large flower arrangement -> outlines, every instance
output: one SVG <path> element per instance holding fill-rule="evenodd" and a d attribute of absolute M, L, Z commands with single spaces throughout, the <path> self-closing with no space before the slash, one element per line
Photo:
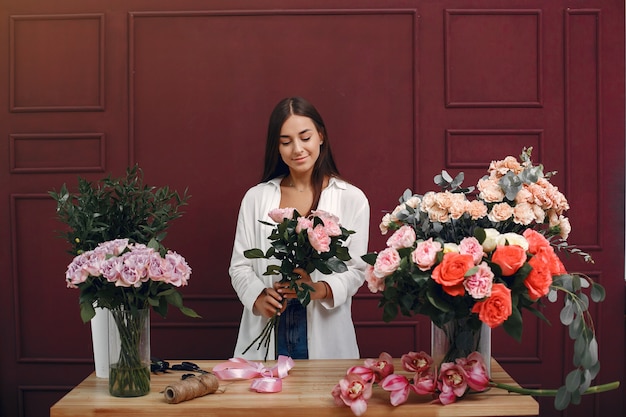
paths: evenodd
<path fill-rule="evenodd" d="M 188 197 L 186 193 L 182 196 L 166 187 L 157 188 L 143 183 L 143 171 L 136 165 L 127 169 L 125 176 L 120 178 L 107 177 L 95 182 L 78 177 L 78 191 L 71 194 L 64 183 L 59 192 L 52 191 L 48 193 L 57 203 L 57 218 L 69 228 L 60 234 L 71 246 L 70 253 L 76 257 L 68 268 L 66 278 L 68 287 L 80 289 L 79 301 L 81 318 L 86 323 L 95 316 L 94 306 L 109 309 L 125 307 L 146 308 L 151 306 L 161 316 L 166 317 L 168 305 L 175 305 L 187 316 L 198 317 L 193 310 L 183 306 L 182 297 L 175 287 L 186 285 L 191 271 L 182 257 L 166 249 L 161 242 L 166 236 L 170 221 L 181 217 L 180 207 L 187 204 Z M 161 264 L 164 274 L 151 276 L 146 268 L 148 259 L 154 269 L 156 256 L 163 258 Z M 110 257 L 124 254 L 120 258 L 110 259 Z M 106 272 L 100 269 L 105 266 L 109 268 Z"/>
<path fill-rule="evenodd" d="M 310 291 L 316 291 L 305 283 L 299 283 L 300 276 L 293 270 L 299 268 L 303 269 L 310 274 L 316 270 L 326 275 L 336 272 L 344 272 L 348 269 L 345 263 L 351 259 L 348 249 L 344 244 L 351 234 L 356 233 L 341 226 L 339 218 L 333 214 L 322 210 L 313 211 L 309 216 L 302 216 L 295 208 L 277 208 L 272 210 L 267 214 L 276 223 L 270 223 L 262 220 L 258 222 L 272 227 L 269 237 L 271 247 L 265 252 L 257 248 L 244 251 L 244 257 L 251 259 L 275 259 L 280 261 L 280 265 L 272 264 L 268 265 L 263 275 L 281 275 L 281 282 L 289 282 L 289 288 L 295 291 L 297 297 L 303 306 L 307 306 L 311 299 Z M 244 354 L 258 341 L 257 350 L 262 346 L 266 347 L 265 359 L 267 357 L 271 336 L 278 324 L 280 316 L 276 313 L 269 321 L 257 339 L 245 349 Z"/>
<path fill-rule="evenodd" d="M 420 314 L 428 316 L 435 326 L 442 328 L 448 323 L 463 320 L 466 328 L 475 332 L 484 323 L 492 328 L 502 325 L 506 332 L 517 340 L 522 338 L 522 310 L 526 309 L 546 321 L 539 308 L 544 297 L 553 303 L 557 298 L 557 291 L 564 293 L 564 305 L 560 315 L 561 322 L 569 327 L 569 333 L 574 342 L 574 369 L 567 378 L 568 384 L 559 391 L 555 403 L 559 409 L 566 407 L 570 401 L 576 402 L 589 386 L 599 371 L 598 348 L 591 316 L 588 310 L 589 296 L 582 291 L 589 288 L 591 300 L 598 302 L 603 300 L 605 295 L 603 287 L 586 276 L 567 272 L 557 253 L 563 251 L 580 255 L 589 263 L 592 257 L 566 242 L 571 228 L 565 213 L 569 208 L 568 199 L 549 181 L 553 173 L 544 173 L 542 165 L 532 165 L 530 148 L 523 150 L 519 160 L 510 156 L 490 164 L 489 174 L 478 181 L 477 192 L 473 198 L 474 188 L 462 188 L 463 172 L 453 179 L 445 170 L 434 179 L 443 190 L 419 195 L 407 190 L 394 210 L 383 217 L 380 227 L 382 234 L 392 233 L 384 250 L 362 256 L 367 263 L 366 279 L 370 291 L 381 293 L 380 304 L 385 322 L 393 320 L 399 312 L 404 315 Z M 463 361 L 469 352 L 464 355 L 454 354 L 443 361 L 454 363 L 456 359 Z"/>
<path fill-rule="evenodd" d="M 199 317 L 195 311 L 185 306 L 178 288 L 187 285 L 192 270 L 182 256 L 165 248 L 161 242 L 165 237 L 169 221 L 180 217 L 179 207 L 186 204 L 187 195 L 181 196 L 165 187 L 157 188 L 143 184 L 143 172 L 136 166 L 128 169 L 124 178 L 106 177 L 96 184 L 79 177 L 78 194 L 71 194 L 64 183 L 59 192 L 53 191 L 49 193 L 57 203 L 57 216 L 69 228 L 61 234 L 72 246 L 70 253 L 75 255 L 66 272 L 67 287 L 79 289 L 80 316 L 85 323 L 95 317 L 95 307 L 108 309 L 117 328 L 120 343 L 118 358 L 110 365 L 109 392 L 116 396 L 135 396 L 148 394 L 150 387 L 149 338 L 144 330 L 149 326 L 149 307 L 165 318 L 170 304 L 176 307 L 184 314 L 191 317 Z"/>

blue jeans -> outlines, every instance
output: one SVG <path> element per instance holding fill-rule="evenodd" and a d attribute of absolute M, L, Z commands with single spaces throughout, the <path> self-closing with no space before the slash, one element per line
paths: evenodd
<path fill-rule="evenodd" d="M 306 308 L 300 303 L 298 299 L 288 299 L 285 311 L 281 314 L 278 327 L 277 340 L 277 345 L 278 355 L 283 355 L 288 356 L 294 359 L 308 359 L 307 332 Z"/>

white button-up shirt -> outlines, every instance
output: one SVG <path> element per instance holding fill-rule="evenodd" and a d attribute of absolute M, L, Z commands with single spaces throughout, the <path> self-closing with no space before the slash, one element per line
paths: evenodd
<path fill-rule="evenodd" d="M 347 229 L 355 231 L 346 242 L 352 259 L 346 263 L 349 271 L 327 275 L 314 271 L 311 275 L 313 281 L 326 281 L 332 290 L 333 299 L 313 300 L 307 305 L 307 329 L 309 359 L 340 358 L 360 358 L 351 312 L 351 299 L 363 283 L 366 264 L 360 257 L 367 252 L 370 212 L 368 200 L 360 189 L 340 179 L 331 178 L 327 187 L 323 189 L 317 209 L 326 211 L 339 217 L 340 224 Z M 243 351 L 257 338 L 268 321 L 254 309 L 254 303 L 264 288 L 272 287 L 273 282 L 281 279 L 280 275 L 263 275 L 269 263 L 278 264 L 276 259 L 246 259 L 243 254 L 245 250 L 256 248 L 266 251 L 270 246 L 269 235 L 272 227 L 262 224 L 259 220 L 273 223 L 268 214 L 270 210 L 280 207 L 280 177 L 257 185 L 248 190 L 241 203 L 229 273 L 233 287 L 244 306 L 234 356 L 257 360 L 264 358 L 265 348 L 256 349 L 256 343 L 244 356 Z M 274 337 L 272 337 L 268 358 L 274 358 Z"/>

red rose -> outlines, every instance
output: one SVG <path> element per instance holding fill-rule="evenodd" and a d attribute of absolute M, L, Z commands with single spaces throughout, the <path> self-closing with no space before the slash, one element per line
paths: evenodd
<path fill-rule="evenodd" d="M 524 285 L 528 288 L 528 292 L 531 299 L 536 300 L 547 294 L 552 283 L 553 268 L 557 268 L 554 262 L 556 260 L 562 266 L 559 259 L 556 256 L 551 248 L 543 248 L 529 260 L 529 264 L 532 268 L 532 269 L 524 281 Z"/>
<path fill-rule="evenodd" d="M 551 247 L 549 242 L 544 236 L 544 235 L 532 229 L 526 229 L 523 233 L 524 238 L 526 239 L 529 244 L 528 252 L 534 255 L 538 252 L 540 248 Z"/>
<path fill-rule="evenodd" d="M 504 246 L 502 245 L 497 247 L 492 256 L 492 262 L 500 266 L 503 276 L 510 276 L 516 273 L 521 266 L 523 266 L 526 261 L 527 257 L 525 250 L 521 246 L 515 245 L 508 245 Z"/>
<path fill-rule="evenodd" d="M 444 291 L 452 296 L 461 296 L 465 294 L 465 289 L 462 285 L 465 277 L 466 272 L 474 266 L 473 256 L 469 255 L 465 255 L 454 252 L 449 252 L 445 254 L 441 263 L 435 267 L 432 273 L 432 277 L 438 284 L 442 285 Z"/>
<path fill-rule="evenodd" d="M 494 328 L 502 324 L 512 313 L 511 291 L 505 284 L 493 284 L 490 297 L 476 303 L 472 308 L 472 312 L 479 314 L 479 319 L 490 327 Z"/>

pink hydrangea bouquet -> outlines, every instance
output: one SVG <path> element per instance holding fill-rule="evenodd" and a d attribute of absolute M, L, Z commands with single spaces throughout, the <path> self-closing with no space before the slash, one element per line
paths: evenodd
<path fill-rule="evenodd" d="M 367 263 L 366 280 L 370 291 L 381 294 L 379 305 L 383 310 L 383 319 L 391 322 L 399 313 L 409 316 L 415 314 L 427 315 L 434 325 L 444 331 L 448 339 L 448 351 L 437 366 L 466 358 L 477 349 L 478 335 L 483 324 L 493 328 L 499 326 L 518 341 L 522 338 L 522 310 L 526 309 L 547 322 L 539 308 L 544 297 L 553 302 L 557 300 L 557 291 L 564 293 L 564 306 L 560 315 L 561 322 L 568 327 L 575 346 L 574 355 L 575 368 L 567 379 L 571 382 L 559 392 L 555 402 L 557 408 L 564 408 L 584 393 L 599 371 L 598 348 L 591 316 L 588 310 L 589 298 L 596 302 L 603 301 L 605 294 L 603 287 L 587 276 L 567 272 L 557 253 L 563 251 L 580 255 L 590 263 L 592 257 L 566 242 L 572 226 L 565 214 L 569 207 L 567 198 L 549 181 L 554 173 L 544 173 L 542 165 L 532 165 L 530 148 L 522 151 L 519 160 L 511 156 L 490 164 L 488 174 L 478 181 L 476 194 L 473 188 L 462 188 L 463 172 L 454 179 L 445 171 L 435 177 L 435 183 L 443 189 L 438 192 L 430 191 L 422 195 L 406 191 L 393 211 L 384 215 L 380 227 L 382 234 L 391 233 L 383 250 L 362 256 Z"/>
<path fill-rule="evenodd" d="M 302 268 L 309 274 L 316 270 L 326 275 L 336 272 L 344 272 L 348 269 L 345 263 L 351 259 L 348 249 L 344 244 L 351 234 L 356 233 L 341 226 L 339 218 L 333 214 L 322 210 L 313 211 L 309 216 L 301 216 L 295 208 L 277 208 L 270 211 L 268 215 L 275 223 L 259 220 L 260 223 L 273 227 L 268 237 L 271 242 L 270 248 L 265 252 L 260 249 L 251 249 L 244 251 L 244 257 L 251 259 L 276 259 L 280 261 L 280 265 L 272 264 L 268 265 L 264 275 L 281 275 L 281 282 L 288 282 L 290 289 L 294 290 L 299 301 L 305 306 L 310 302 L 310 292 L 314 290 L 310 285 L 298 283 L 299 275 L 293 272 L 295 268 Z M 279 316 L 275 315 L 270 320 L 258 338 L 249 346 L 245 349 L 244 353 L 258 342 L 257 349 L 263 346 L 268 347 L 272 332 L 278 323 Z"/>
<path fill-rule="evenodd" d="M 183 257 L 172 251 L 159 252 L 157 241 L 151 241 L 148 245 L 132 243 L 127 239 L 117 239 L 100 243 L 95 249 L 78 254 L 67 267 L 66 280 L 68 288 L 79 288 L 81 316 L 85 323 L 92 318 L 94 306 L 114 310 L 144 309 L 152 306 L 154 310 L 162 316 L 166 316 L 169 304 L 179 308 L 182 313 L 191 317 L 199 317 L 193 310 L 183 305 L 182 297 L 176 288 L 187 285 L 192 270 Z"/>

